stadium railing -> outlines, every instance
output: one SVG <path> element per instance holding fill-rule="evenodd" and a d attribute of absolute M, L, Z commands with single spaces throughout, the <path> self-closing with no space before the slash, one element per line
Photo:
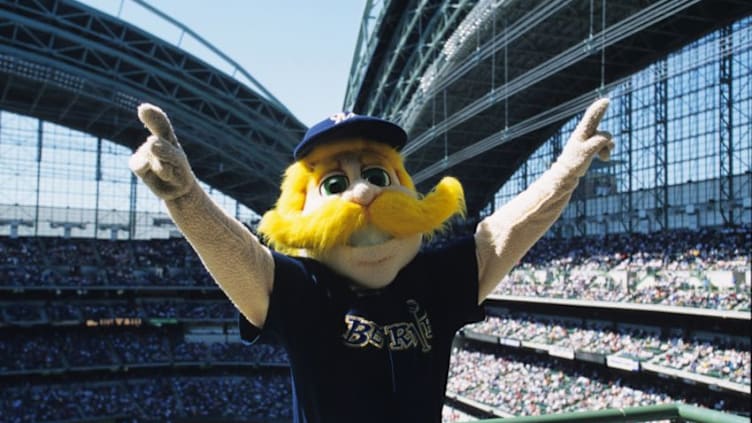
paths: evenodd
<path fill-rule="evenodd" d="M 632 407 L 594 411 L 562 413 L 550 415 L 487 419 L 480 422 L 485 423 L 554 423 L 573 422 L 578 423 L 647 422 L 659 420 L 669 420 L 673 422 L 720 423 L 737 423 L 750 422 L 750 418 L 721 412 L 705 408 L 682 404 L 666 404 L 638 407 Z"/>

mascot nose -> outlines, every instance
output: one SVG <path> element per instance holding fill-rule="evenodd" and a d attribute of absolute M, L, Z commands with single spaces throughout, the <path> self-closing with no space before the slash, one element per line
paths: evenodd
<path fill-rule="evenodd" d="M 348 191 L 343 195 L 343 199 L 364 206 L 368 206 L 373 201 L 380 191 L 380 189 L 364 181 L 359 181 L 354 183 Z"/>

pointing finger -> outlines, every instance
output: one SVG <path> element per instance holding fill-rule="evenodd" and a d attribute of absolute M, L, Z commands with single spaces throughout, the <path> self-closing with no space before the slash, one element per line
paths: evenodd
<path fill-rule="evenodd" d="M 596 133 L 597 128 L 607 109 L 610 101 L 606 98 L 603 98 L 596 101 L 588 107 L 582 119 L 577 126 L 574 132 L 574 135 L 586 139 Z"/>
<path fill-rule="evenodd" d="M 138 106 L 138 116 L 140 120 L 152 134 L 157 136 L 169 142 L 174 145 L 177 145 L 177 139 L 171 124 L 166 114 L 158 107 L 148 103 L 144 103 Z"/>

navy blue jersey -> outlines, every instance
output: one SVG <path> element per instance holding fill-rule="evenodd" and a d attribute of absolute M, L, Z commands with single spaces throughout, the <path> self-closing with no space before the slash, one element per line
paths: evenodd
<path fill-rule="evenodd" d="M 484 313 L 478 305 L 478 278 L 474 239 L 470 236 L 440 249 L 422 252 L 398 274 L 394 281 L 385 288 L 376 290 L 356 290 L 349 279 L 337 274 L 321 263 L 310 259 L 288 257 L 274 252 L 275 278 L 263 335 L 272 336 L 286 348 L 290 360 L 294 395 L 293 402 L 294 421 L 303 423 L 336 422 L 440 422 L 452 342 L 455 332 L 465 324 L 483 319 Z M 253 341 L 260 332 L 241 317 L 241 333 L 244 340 Z"/>

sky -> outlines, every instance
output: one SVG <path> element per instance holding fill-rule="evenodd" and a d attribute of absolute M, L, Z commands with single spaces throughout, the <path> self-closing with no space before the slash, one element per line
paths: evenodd
<path fill-rule="evenodd" d="M 145 0 L 150 4 L 188 27 L 240 65 L 296 116 L 305 125 L 310 126 L 342 109 L 351 64 L 366 0 Z M 179 30 L 169 23 L 159 19 L 131 0 L 83 0 L 84 3 L 127 21 L 174 44 L 180 41 L 183 48 L 192 53 L 203 51 L 198 43 L 186 37 L 181 38 Z"/>

